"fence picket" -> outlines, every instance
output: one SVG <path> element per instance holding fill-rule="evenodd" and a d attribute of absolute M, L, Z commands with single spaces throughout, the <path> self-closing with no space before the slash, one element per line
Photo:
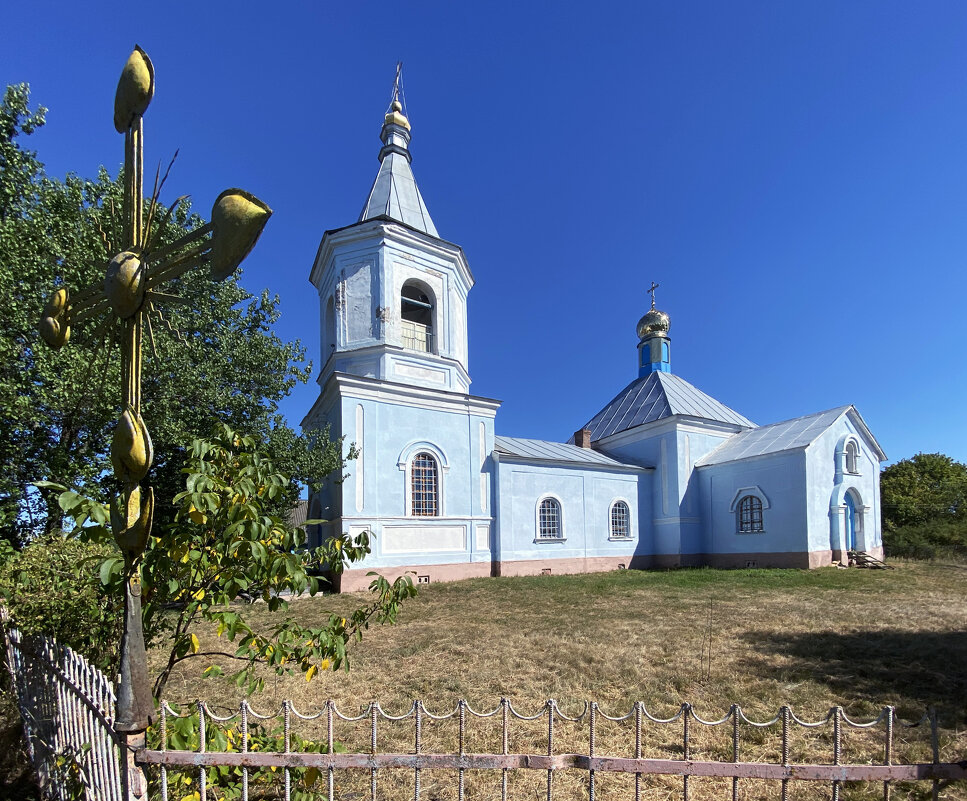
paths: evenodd
<path fill-rule="evenodd" d="M 86 801 L 122 801 L 118 743 L 113 727 L 115 696 L 113 685 L 103 673 L 79 654 L 47 637 L 22 635 L 17 629 L 7 627 L 5 631 L 7 663 L 24 727 L 28 753 L 34 766 L 44 795 L 56 801 L 69 801 L 75 781 L 83 782 Z M 58 769 L 55 762 L 59 756 L 66 760 L 63 769 Z"/>

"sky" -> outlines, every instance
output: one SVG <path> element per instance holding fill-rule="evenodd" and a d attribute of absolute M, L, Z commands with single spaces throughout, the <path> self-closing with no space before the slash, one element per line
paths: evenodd
<path fill-rule="evenodd" d="M 379 134 L 397 63 L 401 59 L 416 179 L 441 236 L 464 247 L 477 284 L 468 297 L 471 393 L 501 400 L 497 434 L 563 441 L 637 376 L 635 326 L 650 304 L 646 288 L 658 281 L 657 305 L 671 316 L 672 371 L 761 425 L 853 403 L 892 461 L 938 450 L 967 463 L 967 270 L 967 4 L 956 2 L 727 2 L 469 3 L 412 1 L 405 3 L 15 3 L 5 7 L 0 35 L 0 80 L 30 83 L 32 102 L 49 108 L 47 125 L 27 140 L 53 175 L 93 175 L 102 163 L 114 171 L 123 161 L 122 137 L 113 130 L 113 99 L 119 73 L 136 42 L 156 66 L 156 94 L 145 117 L 146 172 L 180 152 L 161 200 L 188 194 L 203 215 L 223 188 L 239 186 L 267 201 L 275 213 L 243 269 L 242 284 L 254 294 L 266 288 L 281 298 L 280 338 L 302 340 L 319 375 L 319 302 L 308 276 L 322 233 L 356 221 L 378 168 Z M 319 393 L 313 381 L 286 398 L 281 410 L 296 427 Z"/>

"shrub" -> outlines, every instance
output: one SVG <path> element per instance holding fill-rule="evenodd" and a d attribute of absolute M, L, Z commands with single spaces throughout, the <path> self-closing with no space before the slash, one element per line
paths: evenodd
<path fill-rule="evenodd" d="M 957 520 L 936 520 L 931 522 L 894 527 L 884 526 L 883 539 L 886 555 L 892 557 L 915 559 L 953 558 L 961 560 L 967 559 L 967 523 Z"/>
<path fill-rule="evenodd" d="M 99 568 L 111 551 L 103 545 L 53 535 L 33 542 L 20 552 L 12 555 L 0 568 L 0 597 L 11 618 L 12 624 L 26 634 L 43 634 L 56 637 L 59 642 L 86 656 L 93 664 L 110 674 L 113 670 L 123 625 L 123 600 L 110 595 L 100 579 Z"/>

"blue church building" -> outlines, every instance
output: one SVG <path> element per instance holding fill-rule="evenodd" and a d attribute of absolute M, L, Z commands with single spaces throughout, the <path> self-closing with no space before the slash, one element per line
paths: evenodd
<path fill-rule="evenodd" d="M 469 393 L 467 301 L 475 281 L 462 248 L 440 237 L 413 176 L 409 147 L 411 127 L 396 99 L 384 119 L 379 171 L 356 223 L 324 232 L 309 278 L 320 296 L 322 365 L 319 397 L 301 424 L 306 431 L 327 429 L 359 452 L 342 477 L 328 478 L 309 500 L 308 517 L 330 521 L 310 532 L 316 543 L 336 532 L 371 532 L 373 551 L 363 564 L 341 576 L 342 591 L 367 587 L 371 569 L 391 578 L 411 570 L 422 583 L 483 576 L 573 573 L 630 568 L 687 566 L 811 568 L 846 561 L 848 550 L 882 558 L 879 463 L 887 458 L 856 409 L 848 405 L 761 427 L 672 372 L 670 318 L 654 304 L 637 323 L 637 375 L 565 442 L 504 437 L 494 431 L 500 401 Z"/>

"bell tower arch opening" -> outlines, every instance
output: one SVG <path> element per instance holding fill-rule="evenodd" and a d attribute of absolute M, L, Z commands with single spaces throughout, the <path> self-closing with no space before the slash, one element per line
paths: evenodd
<path fill-rule="evenodd" d="M 434 327 L 435 305 L 432 290 L 420 281 L 410 279 L 405 282 L 401 290 L 400 306 L 401 333 L 403 348 L 429 353 L 437 353 L 437 347 L 434 335 Z"/>

